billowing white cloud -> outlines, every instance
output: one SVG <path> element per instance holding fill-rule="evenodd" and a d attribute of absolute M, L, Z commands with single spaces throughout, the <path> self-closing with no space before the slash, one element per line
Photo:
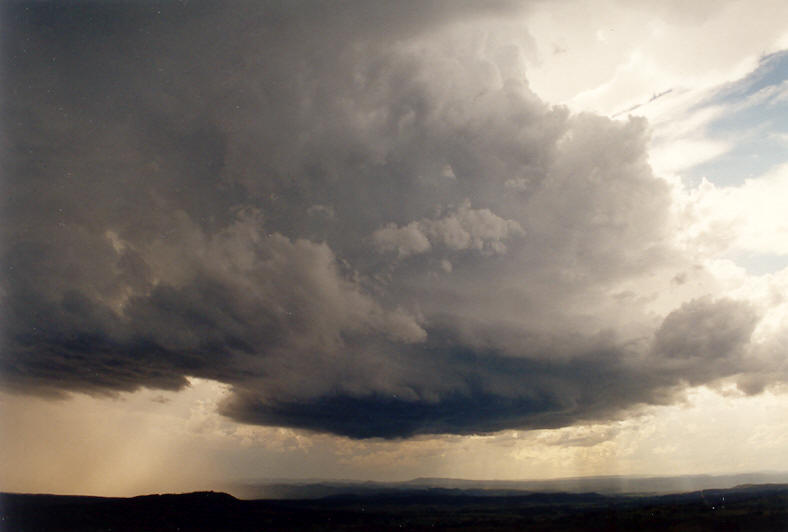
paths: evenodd
<path fill-rule="evenodd" d="M 412 222 L 404 227 L 397 227 L 395 223 L 388 224 L 382 228 L 375 231 L 373 235 L 373 240 L 378 250 L 383 252 L 390 251 L 396 251 L 400 257 L 406 257 L 413 254 L 417 254 L 425 252 L 429 250 L 431 246 L 429 240 L 421 230 L 417 222 Z"/>
<path fill-rule="evenodd" d="M 390 223 L 373 233 L 373 240 L 379 251 L 397 251 L 400 257 L 427 252 L 431 247 L 438 245 L 453 251 L 457 251 L 473 249 L 481 252 L 502 254 L 506 252 L 505 240 L 513 236 L 520 236 L 525 232 L 516 220 L 506 220 L 496 215 L 488 209 L 472 209 L 469 201 L 465 201 L 461 206 L 440 218 L 424 219 L 399 227 Z"/>
<path fill-rule="evenodd" d="M 766 175 L 756 179 L 749 179 L 739 186 L 717 186 L 705 180 L 700 186 L 686 191 L 686 230 L 688 236 L 697 240 L 699 245 L 713 246 L 720 252 L 788 255 L 788 218 L 782 200 L 788 192 L 788 166 L 782 165 L 772 170 Z"/>

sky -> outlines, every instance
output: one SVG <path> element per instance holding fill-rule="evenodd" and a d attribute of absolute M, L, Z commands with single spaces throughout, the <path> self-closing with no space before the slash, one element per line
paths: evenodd
<path fill-rule="evenodd" d="M 234 481 L 279 478 L 402 480 L 418 477 L 533 479 L 588 475 L 712 474 L 786 469 L 788 390 L 788 215 L 782 204 L 788 189 L 788 6 L 780 1 L 669 2 L 623 1 L 296 1 L 281 2 L 5 2 L 1 9 L 2 154 L 0 314 L 0 489 L 5 491 L 120 495 L 213 488 Z"/>

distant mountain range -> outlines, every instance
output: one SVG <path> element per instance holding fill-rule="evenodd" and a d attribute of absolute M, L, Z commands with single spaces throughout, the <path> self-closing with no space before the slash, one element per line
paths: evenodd
<path fill-rule="evenodd" d="M 540 480 L 472 480 L 445 478 L 420 478 L 399 482 L 385 482 L 342 480 L 294 479 L 278 479 L 230 484 L 221 488 L 243 499 L 314 499 L 350 495 L 394 495 L 398 493 L 429 490 L 436 493 L 443 492 L 447 494 L 478 496 L 510 496 L 536 492 L 548 492 L 618 494 L 668 494 L 713 489 L 722 489 L 751 484 L 773 484 L 788 483 L 788 472 L 760 472 L 754 473 L 723 475 L 699 475 L 654 477 L 610 476 L 582 477 Z"/>

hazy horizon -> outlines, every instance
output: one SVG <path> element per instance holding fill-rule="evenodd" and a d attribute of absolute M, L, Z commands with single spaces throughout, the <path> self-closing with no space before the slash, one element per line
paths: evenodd
<path fill-rule="evenodd" d="M 210 489 L 242 477 L 377 479 L 386 483 L 417 478 L 548 479 L 609 476 L 731 475 L 783 469 L 788 448 L 788 356 L 788 148 L 788 4 L 771 0 L 714 2 L 443 0 L 399 4 L 379 0 L 266 0 L 259 2 L 5 2 L 0 8 L 0 156 L 3 192 L 0 207 L 0 491 L 125 495 Z"/>
<path fill-rule="evenodd" d="M 725 474 L 671 475 L 603 475 L 530 479 L 475 479 L 440 477 L 422 477 L 396 481 L 369 479 L 313 478 L 259 478 L 237 479 L 182 492 L 165 492 L 155 491 L 124 496 L 141 496 L 153 494 L 202 492 L 225 492 L 243 500 L 264 499 L 316 499 L 346 495 L 384 495 L 388 493 L 420 493 L 431 490 L 443 493 L 483 495 L 487 491 L 493 496 L 521 493 L 587 493 L 641 495 L 677 494 L 710 489 L 729 489 L 752 485 L 788 485 L 788 471 L 762 471 L 756 472 Z M 71 496 L 106 496 L 110 495 L 63 492 L 26 492 L 32 494 L 41 494 Z M 4 491 L 8 493 L 27 493 L 23 492 Z"/>

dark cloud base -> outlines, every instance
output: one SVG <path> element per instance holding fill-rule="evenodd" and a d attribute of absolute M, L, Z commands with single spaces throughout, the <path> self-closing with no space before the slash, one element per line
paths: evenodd
<path fill-rule="evenodd" d="M 482 393 L 468 396 L 457 394 L 434 402 L 405 401 L 390 397 L 372 396 L 332 396 L 313 401 L 266 405 L 255 403 L 238 404 L 239 400 L 230 403 L 222 412 L 236 420 L 246 423 L 307 429 L 347 436 L 353 438 L 405 438 L 420 434 L 450 433 L 459 434 L 471 434 L 486 433 L 513 427 L 525 427 L 523 420 L 549 411 L 556 406 L 547 401 L 519 398 L 515 399 Z"/>

